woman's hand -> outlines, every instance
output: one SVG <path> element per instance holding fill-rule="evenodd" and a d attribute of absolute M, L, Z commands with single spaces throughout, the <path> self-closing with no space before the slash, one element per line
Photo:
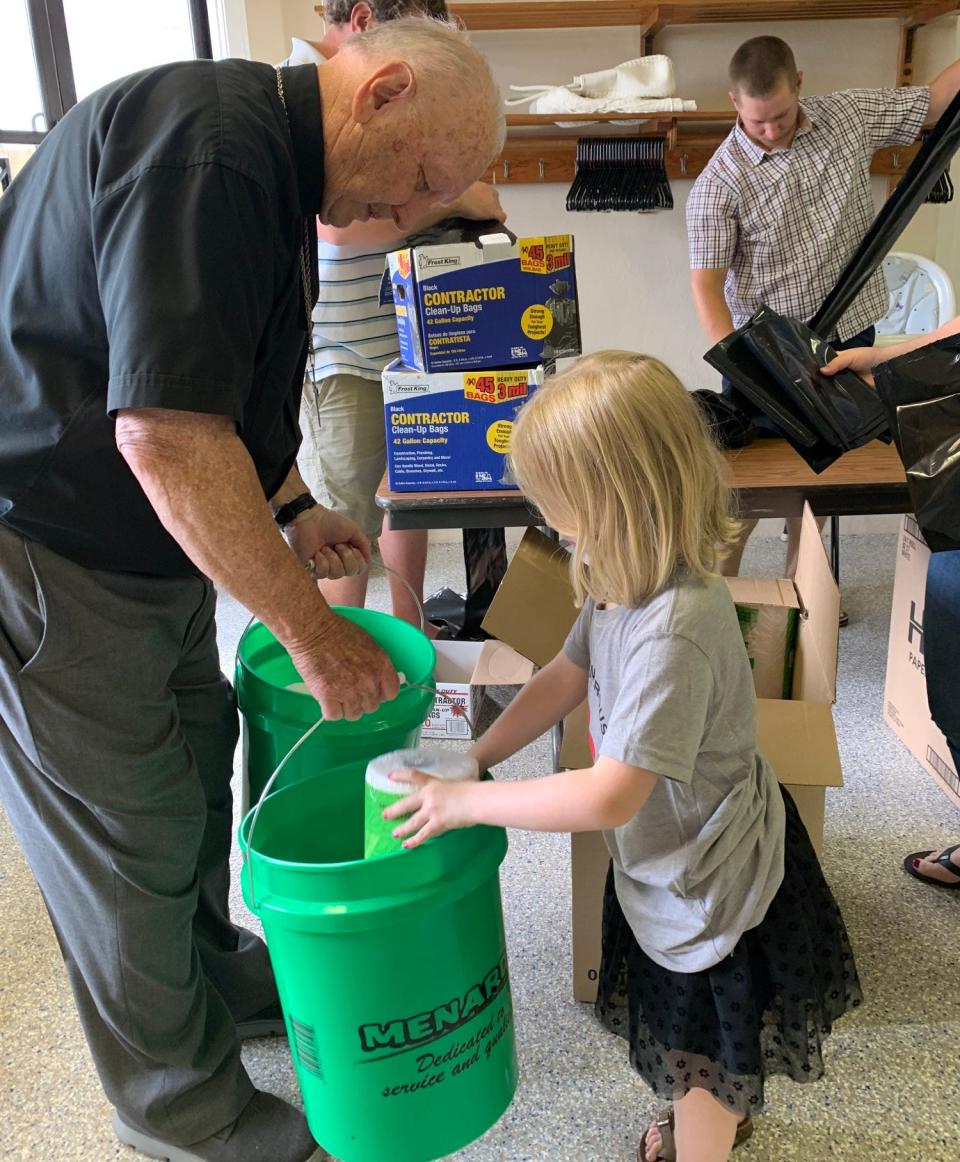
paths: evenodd
<path fill-rule="evenodd" d="M 872 370 L 881 357 L 881 351 L 873 347 L 853 348 L 837 353 L 834 358 L 822 368 L 823 374 L 834 375 L 844 370 L 850 370 L 858 374 L 870 385 L 874 387 L 874 380 Z"/>
<path fill-rule="evenodd" d="M 403 849 L 412 849 L 432 838 L 454 829 L 473 826 L 476 821 L 469 809 L 479 786 L 476 780 L 452 781 L 439 780 L 417 770 L 399 769 L 391 773 L 390 778 L 398 783 L 398 792 L 402 790 L 402 784 L 408 784 L 417 789 L 383 811 L 384 820 L 400 819 L 409 815 L 393 832 L 394 838 L 404 838 Z"/>

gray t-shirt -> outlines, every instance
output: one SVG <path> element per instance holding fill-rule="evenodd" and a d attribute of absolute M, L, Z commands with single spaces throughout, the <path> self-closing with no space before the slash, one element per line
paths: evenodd
<path fill-rule="evenodd" d="M 674 584 L 638 608 L 601 608 L 587 601 L 564 646 L 568 659 L 589 672 L 588 697 L 592 753 L 651 771 L 661 777 L 643 808 L 627 824 L 604 833 L 614 864 L 616 890 L 626 918 L 643 950 L 658 964 L 678 972 L 696 972 L 714 966 L 731 952 L 743 933 L 760 923 L 783 878 L 785 810 L 773 771 L 756 748 L 755 691 L 732 597 L 722 580 L 702 581 L 683 573 Z"/>

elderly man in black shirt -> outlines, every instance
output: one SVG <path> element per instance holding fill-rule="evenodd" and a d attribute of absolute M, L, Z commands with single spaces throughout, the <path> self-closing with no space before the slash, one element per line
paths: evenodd
<path fill-rule="evenodd" d="M 356 525 L 312 502 L 296 469 L 299 402 L 315 288 L 314 216 L 333 225 L 388 215 L 406 232 L 429 207 L 454 200 L 481 175 L 502 144 L 502 118 L 487 64 L 456 29 L 412 17 L 363 33 L 325 65 L 283 69 L 242 61 L 176 63 L 119 80 L 80 103 L 54 129 L 0 202 L 0 727 L 0 796 L 43 892 L 64 956 L 86 1035 L 122 1139 L 152 1155 L 182 1162 L 303 1162 L 316 1149 L 300 1111 L 254 1088 L 240 1061 L 239 1039 L 278 1027 L 279 1004 L 265 946 L 229 920 L 230 779 L 237 727 L 230 687 L 219 671 L 213 616 L 215 583 L 231 593 L 277 634 L 327 718 L 356 718 L 397 694 L 397 674 L 373 640 L 330 611 L 303 565 L 312 560 L 319 576 L 350 575 L 366 566 L 370 546 Z"/>

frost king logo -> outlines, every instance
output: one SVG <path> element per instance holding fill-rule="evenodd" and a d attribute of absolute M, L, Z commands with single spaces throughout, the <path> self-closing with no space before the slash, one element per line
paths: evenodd
<path fill-rule="evenodd" d="M 402 278 L 408 279 L 411 272 L 411 253 L 408 248 L 397 253 L 397 268 Z"/>
<path fill-rule="evenodd" d="M 463 376 L 465 398 L 495 404 L 499 404 L 512 400 L 525 398 L 529 393 L 527 372 L 501 372 L 483 374 L 473 373 Z"/>

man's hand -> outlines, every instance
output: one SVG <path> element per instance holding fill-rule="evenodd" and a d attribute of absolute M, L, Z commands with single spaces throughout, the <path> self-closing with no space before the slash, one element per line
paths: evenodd
<path fill-rule="evenodd" d="M 356 721 L 362 714 L 373 712 L 384 702 L 393 699 L 399 691 L 398 675 L 386 654 L 369 635 L 344 618 L 335 616 L 325 620 L 321 628 L 308 639 L 291 643 L 288 648 L 292 661 L 304 682 L 321 707 L 324 719 Z"/>
<path fill-rule="evenodd" d="M 483 182 L 476 182 L 466 190 L 463 195 L 447 208 L 447 216 L 459 216 L 478 221 L 495 220 L 502 223 L 506 218 L 506 213 L 500 202 L 498 191 L 493 185 Z"/>
<path fill-rule="evenodd" d="M 305 511 L 283 530 L 291 549 L 305 565 L 312 562 L 318 579 L 340 580 L 345 577 L 359 575 L 367 568 L 371 557 L 371 547 L 368 539 L 354 521 L 323 506 L 318 505 Z"/>
<path fill-rule="evenodd" d="M 828 363 L 822 368 L 823 374 L 834 375 L 844 370 L 850 370 L 858 374 L 870 385 L 874 386 L 873 368 L 882 358 L 882 349 L 870 347 L 853 348 L 840 352 Z"/>
<path fill-rule="evenodd" d="M 469 805 L 475 798 L 479 785 L 475 780 L 447 781 L 437 779 L 417 770 L 399 769 L 389 776 L 397 782 L 397 792 L 403 791 L 405 783 L 416 788 L 412 793 L 384 810 L 383 819 L 392 820 L 409 816 L 394 832 L 395 837 L 404 839 L 403 848 L 411 849 L 450 830 L 472 826 L 477 821 L 471 817 Z"/>

